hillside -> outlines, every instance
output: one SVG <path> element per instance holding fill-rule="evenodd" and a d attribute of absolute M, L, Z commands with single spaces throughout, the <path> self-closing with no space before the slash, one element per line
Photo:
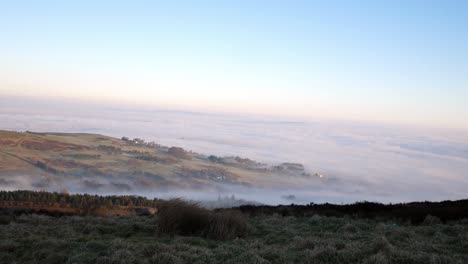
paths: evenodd
<path fill-rule="evenodd" d="M 271 165 L 262 164 L 246 158 L 208 156 L 185 150 L 179 147 L 166 147 L 153 142 L 146 142 L 142 139 L 131 139 L 124 137 L 120 139 L 102 135 L 81 133 L 45 133 L 0 131 L 0 185 L 5 189 L 26 189 L 59 191 L 66 189 L 78 192 L 120 192 L 179 189 L 186 190 L 201 190 L 209 188 L 219 190 L 231 187 L 280 186 L 284 187 L 323 181 L 320 177 L 306 172 L 302 164 L 286 163 Z"/>

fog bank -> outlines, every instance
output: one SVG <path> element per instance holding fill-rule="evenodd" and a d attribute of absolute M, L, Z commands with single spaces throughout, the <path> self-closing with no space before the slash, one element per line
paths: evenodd
<path fill-rule="evenodd" d="M 240 198 L 271 203 L 291 203 L 281 197 L 293 194 L 298 202 L 350 202 L 358 200 L 395 201 L 461 199 L 468 197 L 468 135 L 459 131 L 452 131 L 404 127 L 357 122 L 318 121 L 243 115 L 199 113 L 176 111 L 121 108 L 74 103 L 46 102 L 37 100 L 0 97 L 0 129 L 9 130 L 47 132 L 79 132 L 98 133 L 118 137 L 137 137 L 169 146 L 178 146 L 201 153 L 222 156 L 236 155 L 267 163 L 296 162 L 304 164 L 309 171 L 318 172 L 335 181 L 318 189 L 273 190 L 233 189 L 231 193 Z M 182 192 L 187 196 L 196 197 L 201 194 Z M 214 192 L 207 195 L 211 198 L 220 195 Z M 164 195 L 179 196 L 175 191 Z M 153 196 L 150 192 L 140 194 Z M 7 187 L 0 181 L 3 190 Z"/>

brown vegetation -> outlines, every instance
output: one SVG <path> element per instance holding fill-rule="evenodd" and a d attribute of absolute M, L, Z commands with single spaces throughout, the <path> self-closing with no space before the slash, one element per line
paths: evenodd
<path fill-rule="evenodd" d="M 201 234 L 209 227 L 209 210 L 202 208 L 197 204 L 184 201 L 180 199 L 173 199 L 171 200 L 161 202 L 158 208 L 158 218 L 159 224 L 158 228 L 161 233 L 188 235 Z"/>
<path fill-rule="evenodd" d="M 51 140 L 40 138 L 26 138 L 21 142 L 21 146 L 25 148 L 30 149 L 44 151 L 53 151 L 76 150 L 84 150 L 89 149 L 88 147 L 81 145 L 74 144 L 61 142 L 59 141 Z"/>
<path fill-rule="evenodd" d="M 0 138 L 0 146 L 15 146 L 16 142 L 16 141 L 6 138 Z"/>
<path fill-rule="evenodd" d="M 186 152 L 183 148 L 177 147 L 171 147 L 168 149 L 168 153 L 173 156 L 177 158 L 184 159 L 191 159 L 191 157 L 190 153 Z"/>
<path fill-rule="evenodd" d="M 168 234 L 191 235 L 197 235 L 222 240 L 245 236 L 248 231 L 247 219 L 237 211 L 219 211 L 213 212 L 206 209 L 202 208 L 196 203 L 184 201 L 180 199 L 174 199 L 161 202 L 158 208 L 158 224 L 159 232 Z"/>
<path fill-rule="evenodd" d="M 75 215 L 93 215 L 97 216 L 126 215 L 130 215 L 135 214 L 135 208 L 127 206 L 115 206 L 109 207 L 103 206 L 89 207 L 91 208 L 74 207 L 70 205 L 57 203 L 42 203 L 26 202 L 4 201 L 0 201 L 0 208 L 25 209 L 31 210 L 35 212 L 50 213 L 57 213 Z"/>
<path fill-rule="evenodd" d="M 112 146 L 104 145 L 99 145 L 97 148 L 98 151 L 106 152 L 109 155 L 117 155 L 122 153 L 122 152 L 121 148 Z"/>
<path fill-rule="evenodd" d="M 154 154 L 146 153 L 140 153 L 140 154 L 134 157 L 134 159 L 148 161 L 165 164 L 173 164 L 178 162 L 178 159 L 174 157 L 165 155 L 160 155 L 153 153 Z"/>
<path fill-rule="evenodd" d="M 87 169 L 91 167 L 93 167 L 92 166 L 69 159 L 46 159 L 45 162 L 46 166 L 52 168 L 52 167 L 56 167 L 70 169 L 78 168 Z"/>

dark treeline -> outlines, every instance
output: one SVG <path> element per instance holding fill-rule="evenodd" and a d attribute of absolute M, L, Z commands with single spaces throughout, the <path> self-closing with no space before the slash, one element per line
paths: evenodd
<path fill-rule="evenodd" d="M 105 196 L 85 194 L 74 194 L 51 192 L 41 192 L 22 190 L 17 191 L 0 191 L 0 202 L 30 202 L 38 204 L 61 204 L 79 208 L 100 207 L 125 206 L 146 207 L 155 207 L 159 199 L 149 199 L 139 196 L 122 195 L 116 196 Z"/>
<path fill-rule="evenodd" d="M 452 220 L 456 220 L 468 218 L 468 200 L 458 200 L 456 201 L 428 202 L 418 202 L 394 204 L 385 204 L 370 202 L 360 202 L 352 204 L 343 205 L 329 204 L 330 203 L 322 204 L 297 205 L 261 206 L 253 206 L 247 205 L 238 207 L 242 212 L 251 215 L 267 215 L 278 214 L 284 216 L 310 216 L 315 214 L 327 216 L 333 216 L 338 217 L 349 216 L 361 218 L 394 219 L 406 221 L 416 224 L 423 222 L 427 216 L 432 216 L 437 217 L 444 222 Z"/>
<path fill-rule="evenodd" d="M 383 220 L 394 220 L 409 221 L 415 224 L 421 223 L 429 216 L 436 217 L 444 222 L 468 218 L 468 198 L 467 200 L 432 202 L 418 202 L 394 204 L 385 204 L 370 202 L 360 202 L 352 204 L 340 205 L 325 203 L 326 204 L 290 205 L 280 205 L 276 206 L 258 205 L 245 205 L 234 209 L 250 216 L 265 215 L 274 215 L 304 217 L 316 215 L 341 217 L 346 216 L 361 218 L 371 218 Z M 147 207 L 155 208 L 160 205 L 161 200 L 155 199 L 148 199 L 144 197 L 138 196 L 121 195 L 117 196 L 105 196 L 85 194 L 74 194 L 51 192 L 23 191 L 0 191 L 0 202 L 28 202 L 36 204 L 65 205 L 71 207 L 89 209 L 87 208 L 122 206 Z"/>

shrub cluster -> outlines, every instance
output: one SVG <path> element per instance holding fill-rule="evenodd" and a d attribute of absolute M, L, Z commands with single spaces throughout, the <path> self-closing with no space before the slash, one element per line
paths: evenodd
<path fill-rule="evenodd" d="M 191 157 L 190 153 L 186 151 L 182 148 L 178 147 L 170 147 L 168 150 L 168 154 L 169 154 L 177 158 L 184 159 L 191 159 Z"/>
<path fill-rule="evenodd" d="M 158 208 L 158 228 L 161 233 L 188 235 L 194 235 L 202 233 L 206 229 L 209 224 L 209 211 L 194 203 L 186 202 L 180 199 L 172 199 L 161 203 Z"/>
<path fill-rule="evenodd" d="M 160 233 L 186 235 L 194 235 L 212 238 L 222 240 L 245 236 L 248 230 L 248 226 L 246 218 L 239 211 L 218 211 L 214 212 L 201 207 L 197 203 L 189 202 L 179 199 L 174 199 L 161 202 L 158 208 L 158 229 Z"/>

